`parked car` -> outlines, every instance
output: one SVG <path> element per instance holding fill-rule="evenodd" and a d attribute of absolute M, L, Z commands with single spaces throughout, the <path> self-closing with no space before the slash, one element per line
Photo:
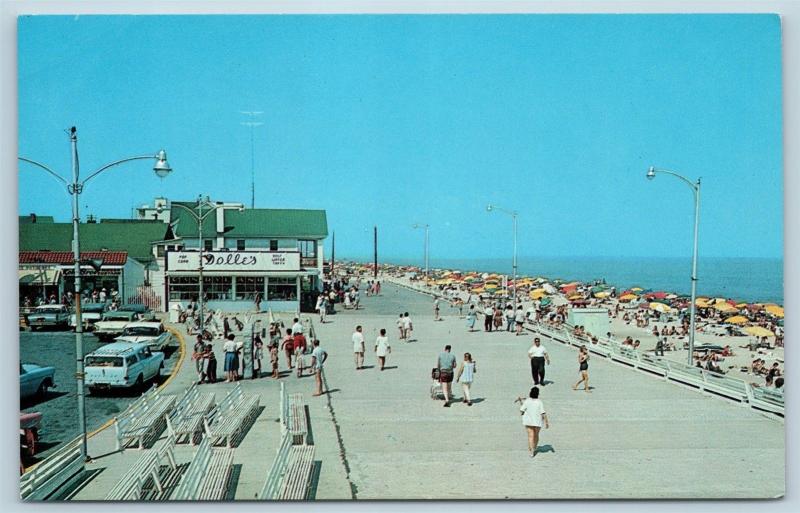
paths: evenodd
<path fill-rule="evenodd" d="M 28 324 L 33 332 L 34 331 L 45 328 L 62 329 L 68 329 L 70 312 L 65 305 L 43 305 L 35 308 L 32 313 L 28 315 Z"/>
<path fill-rule="evenodd" d="M 35 364 L 25 363 L 20 363 L 20 398 L 25 399 L 36 396 L 43 397 L 47 394 L 48 389 L 56 387 L 54 379 L 55 368 L 51 366 L 40 366 Z"/>
<path fill-rule="evenodd" d="M 94 328 L 94 335 L 102 341 L 108 342 L 121 335 L 125 327 L 132 322 L 137 321 L 137 313 L 132 311 L 119 310 L 117 311 L 108 311 L 104 313 L 101 320 L 95 323 Z"/>
<path fill-rule="evenodd" d="M 43 415 L 41 412 L 28 412 L 30 413 L 20 412 L 20 446 L 21 454 L 29 458 L 35 455 L 37 448 L 37 443 L 39 439 L 39 432 Z"/>
<path fill-rule="evenodd" d="M 156 382 L 160 380 L 160 372 L 164 365 L 164 354 L 160 352 L 153 352 L 147 344 L 137 343 L 116 342 L 104 346 L 87 355 L 84 360 L 85 382 L 91 394 L 101 390 L 134 388 L 140 391 L 144 390 L 144 384 L 148 382 Z"/>
<path fill-rule="evenodd" d="M 107 303 L 84 303 L 81 305 L 82 321 L 84 331 L 90 331 L 94 326 L 97 321 L 101 320 L 102 317 L 107 308 Z M 76 326 L 76 316 L 74 312 L 70 316 L 69 326 L 74 330 Z"/>
<path fill-rule="evenodd" d="M 127 324 L 123 330 L 121 336 L 117 337 L 116 341 L 136 344 L 143 343 L 147 345 L 151 350 L 162 351 L 170 345 L 172 341 L 172 334 L 166 330 L 162 322 L 158 321 L 140 321 Z"/>

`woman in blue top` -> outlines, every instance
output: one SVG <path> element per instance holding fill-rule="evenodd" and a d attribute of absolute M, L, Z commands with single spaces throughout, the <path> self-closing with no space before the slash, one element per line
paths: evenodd
<path fill-rule="evenodd" d="M 474 375 L 476 372 L 476 365 L 470 353 L 464 353 L 464 359 L 460 365 L 457 374 L 457 381 L 461 383 L 464 396 L 464 401 L 468 407 L 472 405 L 470 394 L 470 388 L 474 379 Z"/>
<path fill-rule="evenodd" d="M 470 332 L 474 331 L 474 327 L 476 322 L 477 317 L 477 313 L 474 305 L 470 305 L 470 308 L 467 315 L 467 325 Z"/>

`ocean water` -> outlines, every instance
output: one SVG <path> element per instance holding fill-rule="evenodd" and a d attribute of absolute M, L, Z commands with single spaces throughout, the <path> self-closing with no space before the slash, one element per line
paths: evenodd
<path fill-rule="evenodd" d="M 691 259 L 671 258 L 593 257 L 553 257 L 549 258 L 520 258 L 518 262 L 519 275 L 540 276 L 552 279 L 587 281 L 602 279 L 621 290 L 635 286 L 655 290 L 661 290 L 678 294 L 690 294 Z M 698 262 L 697 296 L 723 297 L 750 302 L 774 302 L 783 305 L 783 260 L 762 258 L 700 258 Z M 511 274 L 511 259 L 435 259 L 431 258 L 431 268 L 457 269 L 463 271 L 495 272 Z M 421 265 L 421 259 L 395 259 L 386 262 L 404 265 Z"/>

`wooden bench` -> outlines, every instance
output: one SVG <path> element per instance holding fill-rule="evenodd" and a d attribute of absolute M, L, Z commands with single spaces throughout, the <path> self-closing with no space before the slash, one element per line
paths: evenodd
<path fill-rule="evenodd" d="M 168 470 L 176 471 L 177 467 L 173 453 L 174 440 L 171 436 L 164 444 L 157 448 L 145 451 L 142 455 L 125 474 L 121 480 L 112 488 L 106 496 L 106 500 L 120 501 L 125 500 L 144 500 L 158 498 L 165 492 L 164 474 L 161 466 L 166 466 Z M 158 493 L 157 497 L 148 496 L 146 489 L 152 483 Z"/>
<path fill-rule="evenodd" d="M 175 395 L 162 395 L 157 388 L 153 387 L 133 403 L 119 416 L 114 419 L 117 443 L 117 451 L 134 444 L 139 450 L 156 441 L 166 426 L 165 415 L 170 412 L 175 403 Z"/>
<path fill-rule="evenodd" d="M 314 445 L 293 445 L 293 436 L 287 432 L 282 438 L 274 460 L 261 491 L 257 497 L 261 500 L 306 500 L 313 468 L 314 456 Z"/>
<path fill-rule="evenodd" d="M 234 442 L 242 433 L 244 426 L 254 419 L 259 414 L 259 395 L 247 395 L 242 392 L 241 384 L 237 383 L 235 387 L 226 396 L 203 420 L 206 434 L 211 440 L 212 444 L 222 443 L 231 448 Z"/>
<path fill-rule="evenodd" d="M 20 477 L 20 496 L 22 500 L 34 501 L 45 500 L 53 496 L 74 477 L 84 472 L 85 464 L 81 452 L 82 438 L 80 436 L 61 447 L 57 451 Z"/>
<path fill-rule="evenodd" d="M 182 443 L 184 439 L 188 443 L 195 445 L 196 434 L 202 433 L 204 417 L 213 409 L 215 400 L 215 392 L 200 392 L 198 385 L 194 383 L 184 394 L 178 402 L 171 414 L 166 415 L 167 430 L 175 439 L 176 443 Z"/>
<path fill-rule="evenodd" d="M 784 417 L 785 406 L 783 394 L 767 388 L 761 387 L 750 386 L 749 403 L 753 408 L 773 413 Z"/>
<path fill-rule="evenodd" d="M 206 437 L 201 443 L 187 470 L 177 488 L 170 498 L 172 500 L 220 500 L 224 499 L 228 489 L 234 454 L 234 449 L 222 448 L 212 448 L 210 440 Z"/>
<path fill-rule="evenodd" d="M 304 399 L 302 393 L 294 393 L 289 396 L 288 401 L 288 410 L 289 410 L 287 430 L 292 437 L 294 445 L 304 445 L 306 441 L 307 429 L 307 422 Z"/>

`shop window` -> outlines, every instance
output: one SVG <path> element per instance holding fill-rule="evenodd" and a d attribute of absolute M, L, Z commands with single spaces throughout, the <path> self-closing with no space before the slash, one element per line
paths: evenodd
<path fill-rule="evenodd" d="M 233 298 L 232 287 L 232 277 L 215 276 L 213 277 L 204 277 L 204 296 L 208 301 L 221 300 L 230 300 Z"/>
<path fill-rule="evenodd" d="M 165 255 L 165 246 L 161 245 L 157 245 L 156 248 L 156 256 L 159 257 L 164 257 Z"/>
<path fill-rule="evenodd" d="M 186 301 L 197 300 L 199 292 L 199 281 L 197 277 L 181 276 L 174 276 L 169 278 L 169 299 L 172 301 Z"/>
<path fill-rule="evenodd" d="M 316 258 L 316 241 L 312 240 L 298 240 L 298 249 L 302 258 Z"/>
<path fill-rule="evenodd" d="M 278 277 L 274 278 L 270 278 L 268 282 L 267 297 L 268 301 L 293 301 L 297 300 L 297 285 L 296 278 L 285 278 Z"/>
<path fill-rule="evenodd" d="M 256 293 L 260 293 L 263 298 L 264 285 L 264 277 L 242 277 L 240 276 L 235 278 L 236 280 L 236 300 L 245 300 L 254 301 Z"/>
<path fill-rule="evenodd" d="M 207 251 L 212 251 L 213 249 L 213 240 L 209 239 L 204 239 L 204 250 Z"/>
<path fill-rule="evenodd" d="M 274 239 L 269 241 L 269 247 L 270 251 L 277 251 L 278 249 L 278 240 L 274 240 Z"/>
<path fill-rule="evenodd" d="M 238 251 L 242 251 L 246 249 L 245 239 L 238 239 L 236 242 L 236 246 Z"/>

